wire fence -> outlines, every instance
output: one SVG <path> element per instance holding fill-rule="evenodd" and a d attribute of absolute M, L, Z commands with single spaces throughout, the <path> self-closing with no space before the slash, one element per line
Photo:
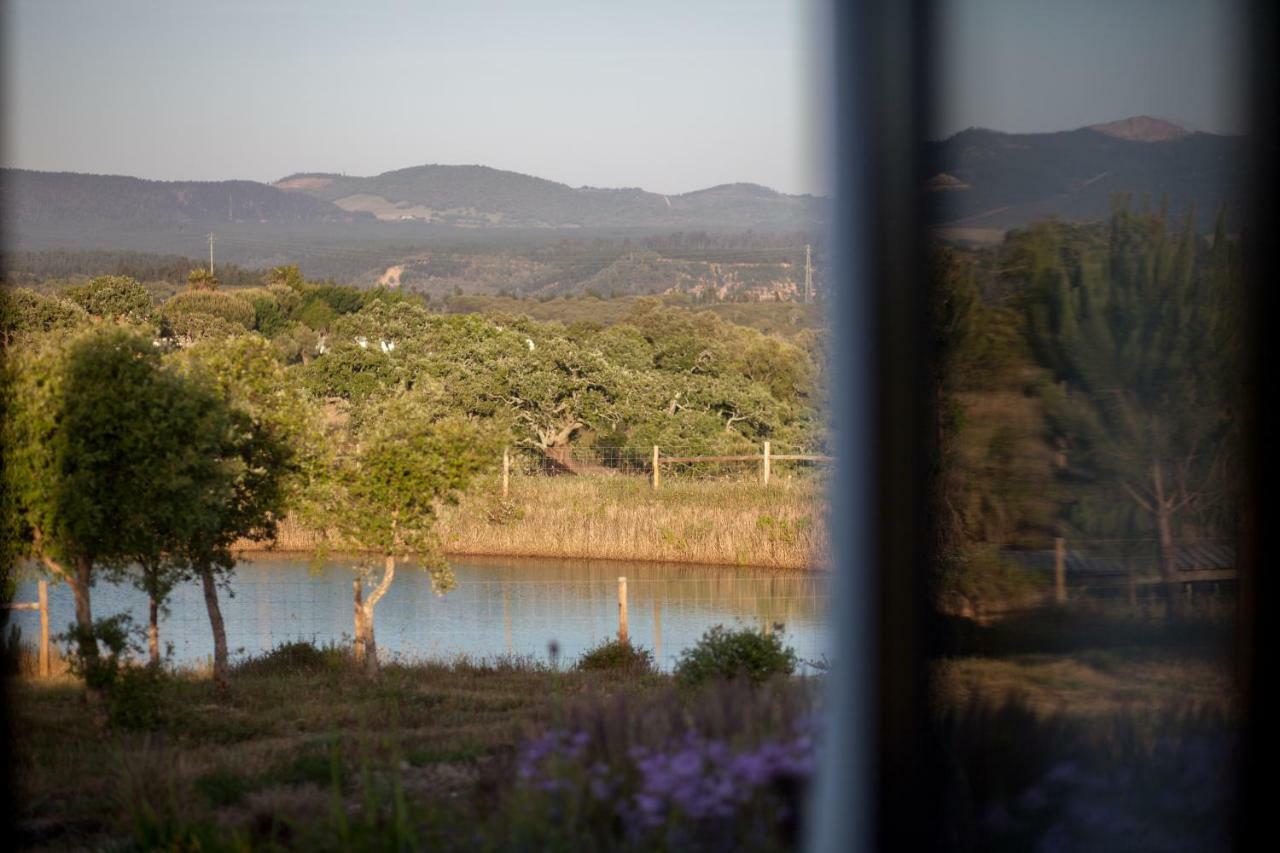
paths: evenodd
<path fill-rule="evenodd" d="M 636 446 L 566 446 L 547 448 L 516 447 L 505 450 L 504 469 L 515 475 L 538 476 L 591 475 L 644 477 L 653 483 L 656 468 L 660 477 L 681 477 L 697 479 L 756 478 L 766 482 L 774 474 L 784 475 L 824 469 L 833 459 L 820 447 L 777 446 L 764 442 L 759 444 L 740 443 L 715 446 L 699 444 Z"/>
<path fill-rule="evenodd" d="M 618 567 L 581 569 L 570 574 L 482 560 L 456 567 L 457 583 L 441 596 L 434 593 L 424 572 L 402 567 L 388 595 L 376 606 L 376 640 L 383 660 L 415 661 L 523 657 L 570 666 L 592 646 L 619 635 Z M 659 666 L 667 670 L 713 625 L 783 631 L 784 643 L 793 647 L 807 669 L 826 658 L 827 577 L 815 573 L 741 574 L 652 567 L 628 567 L 626 606 L 627 639 L 652 651 Z M 253 658 L 290 641 L 346 647 L 352 642 L 354 562 L 311 571 L 304 560 L 275 558 L 241 565 L 221 601 L 229 646 L 237 659 Z M 160 640 L 174 666 L 200 668 L 212 656 L 212 638 L 203 594 L 196 583 L 176 588 L 160 623 Z M 138 625 L 146 622 L 146 596 L 132 585 L 100 583 L 94 589 L 95 616 L 128 613 Z M 75 616 L 70 591 L 62 584 L 49 589 L 50 620 L 56 632 L 65 630 Z M 12 620 L 28 639 L 36 627 L 26 613 L 13 613 Z"/>

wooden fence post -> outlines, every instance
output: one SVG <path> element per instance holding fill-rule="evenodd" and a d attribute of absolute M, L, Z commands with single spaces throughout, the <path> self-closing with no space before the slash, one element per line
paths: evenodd
<path fill-rule="evenodd" d="M 51 669 L 49 649 L 49 620 L 48 593 L 47 581 L 42 579 L 38 583 L 38 599 L 40 618 L 40 641 L 38 657 L 40 677 L 50 677 Z"/>
<path fill-rule="evenodd" d="M 627 579 L 624 575 L 618 578 L 618 600 L 619 616 L 617 637 L 619 643 L 629 643 L 628 620 Z"/>
<path fill-rule="evenodd" d="M 659 489 L 660 479 L 659 446 L 654 445 L 652 449 L 652 488 L 655 490 Z"/>
<path fill-rule="evenodd" d="M 762 469 L 762 479 L 763 485 L 767 487 L 769 483 L 771 470 L 771 462 L 770 441 L 763 441 Z"/>
<path fill-rule="evenodd" d="M 1061 537 L 1055 537 L 1054 571 L 1055 587 L 1055 600 L 1061 605 L 1067 601 L 1067 594 L 1065 580 L 1065 540 Z"/>
<path fill-rule="evenodd" d="M 503 453 L 502 474 L 502 498 L 507 499 L 509 495 L 510 467 L 510 460 L 509 447 L 504 447 Z"/>

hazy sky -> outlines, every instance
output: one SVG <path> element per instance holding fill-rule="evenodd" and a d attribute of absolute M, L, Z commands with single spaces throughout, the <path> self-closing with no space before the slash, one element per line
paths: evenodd
<path fill-rule="evenodd" d="M 424 163 L 481 163 L 580 185 L 637 186 L 670 194 L 730 181 L 753 181 L 791 192 L 821 191 L 816 152 L 820 73 L 808 58 L 818 53 L 811 9 L 822 0 L 618 0 L 378 2 L 204 0 L 5 0 L 5 165 L 27 168 L 125 174 L 164 179 L 277 178 L 299 170 L 369 174 Z M 939 134 L 977 125 L 1017 131 L 1060 129 L 1142 113 L 1182 120 L 1202 129 L 1233 131 L 1242 125 L 1233 98 L 1235 33 L 1220 1 L 1200 0 L 949 0 Z"/>
<path fill-rule="evenodd" d="M 1240 79 L 1240 4 L 1231 0 L 942 0 L 941 81 L 937 135 L 947 135 L 971 126 L 1021 132 L 1067 129 L 1142 114 L 1178 121 L 1194 129 L 1216 132 L 1241 132 L 1244 128 Z"/>
<path fill-rule="evenodd" d="M 7 27 L 7 166 L 127 174 L 153 178 L 242 178 L 273 180 L 298 170 L 370 174 L 423 163 L 481 163 L 580 185 L 641 187 L 675 193 L 731 181 L 754 181 L 792 192 L 816 189 L 809 144 L 803 4 L 779 0 L 601 2 L 565 0 L 422 2 L 238 2 L 9 0 Z"/>

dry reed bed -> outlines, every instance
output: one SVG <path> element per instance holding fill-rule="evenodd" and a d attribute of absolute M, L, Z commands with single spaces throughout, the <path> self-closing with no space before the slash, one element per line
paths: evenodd
<path fill-rule="evenodd" d="M 656 492 L 640 477 L 534 477 L 514 477 L 508 499 L 502 499 L 497 478 L 482 480 L 458 505 L 442 509 L 439 528 L 446 552 L 450 554 L 634 560 L 804 569 L 826 565 L 825 490 L 821 480 L 811 477 L 778 477 L 766 488 L 754 479 L 665 479 Z M 305 552 L 318 546 L 317 536 L 290 518 L 281 524 L 274 549 Z M 263 547 L 259 544 L 243 542 L 243 551 Z"/>

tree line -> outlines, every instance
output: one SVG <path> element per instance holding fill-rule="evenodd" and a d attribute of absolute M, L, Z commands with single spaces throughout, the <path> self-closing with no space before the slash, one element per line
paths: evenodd
<path fill-rule="evenodd" d="M 277 267 L 259 287 L 228 292 L 207 274 L 193 274 L 186 289 L 159 303 L 133 278 L 107 275 L 48 294 L 22 289 L 4 290 L 0 308 L 4 564 L 7 575 L 19 557 L 28 557 L 72 589 L 77 620 L 70 633 L 89 685 L 109 683 L 117 661 L 111 641 L 120 625 L 94 618 L 91 592 L 96 579 L 129 579 L 149 596 L 147 640 L 151 661 L 160 662 L 159 616 L 177 583 L 200 583 L 214 638 L 215 677 L 226 678 L 229 655 L 217 597 L 234 569 L 233 547 L 241 540 L 270 540 L 280 519 L 291 512 L 320 535 L 325 546 L 375 554 L 357 611 L 356 652 L 372 670 L 377 664 L 373 614 L 404 556 L 419 556 L 440 591 L 451 583 L 434 530 L 435 513 L 499 458 L 504 443 L 542 454 L 573 445 L 666 444 L 720 452 L 768 439 L 803 447 L 822 441 L 820 374 L 810 353 L 790 342 L 699 313 L 640 300 L 615 324 L 540 322 L 515 314 L 438 315 L 412 295 L 307 281 L 295 267 Z"/>

